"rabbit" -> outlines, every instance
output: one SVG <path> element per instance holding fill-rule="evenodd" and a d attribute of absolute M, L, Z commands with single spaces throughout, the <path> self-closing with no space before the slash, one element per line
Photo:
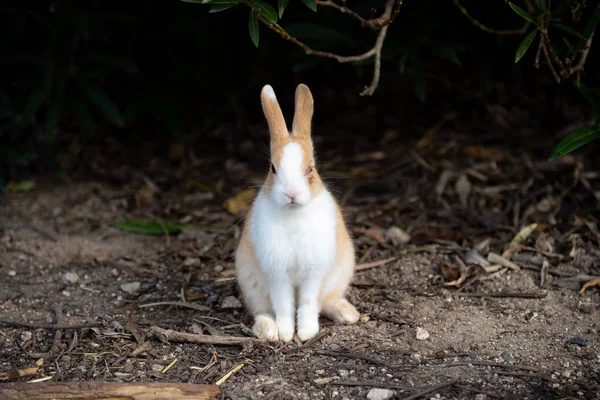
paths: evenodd
<path fill-rule="evenodd" d="M 262 108 L 269 126 L 271 164 L 263 185 L 256 197 L 245 220 L 235 258 L 236 275 L 244 304 L 254 318 L 253 333 L 257 338 L 272 342 L 293 340 L 297 322 L 297 336 L 303 342 L 313 338 L 319 331 L 319 319 L 320 313 L 339 324 L 354 324 L 359 320 L 360 312 L 344 297 L 354 274 L 355 258 L 354 245 L 348 231 L 339 205 L 325 186 L 316 169 L 311 136 L 311 123 L 314 106 L 313 96 L 306 85 L 300 84 L 295 91 L 295 111 L 291 134 L 288 130 L 284 117 L 272 87 L 266 84 L 261 91 Z"/>

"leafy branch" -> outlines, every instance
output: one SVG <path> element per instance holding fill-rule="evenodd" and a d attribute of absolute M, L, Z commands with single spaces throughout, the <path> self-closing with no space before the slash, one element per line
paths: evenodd
<path fill-rule="evenodd" d="M 365 19 L 347 7 L 346 0 L 342 0 L 342 6 L 331 0 L 303 0 L 304 4 L 315 11 L 317 6 L 331 7 L 358 20 L 363 27 L 368 27 L 378 32 L 374 45 L 371 49 L 364 53 L 352 56 L 344 56 L 326 51 L 316 50 L 309 46 L 290 34 L 276 22 L 281 17 L 289 0 L 278 0 L 278 12 L 269 4 L 260 0 L 181 0 L 187 2 L 212 4 L 211 12 L 219 12 L 234 6 L 239 3 L 243 3 L 251 9 L 248 26 L 252 41 L 257 47 L 259 42 L 259 28 L 257 22 L 262 23 L 282 38 L 300 47 L 306 54 L 333 59 L 341 63 L 356 62 L 374 58 L 374 68 L 373 77 L 370 85 L 364 88 L 360 96 L 373 95 L 379 83 L 380 77 L 382 48 L 386 37 L 389 26 L 396 18 L 401 8 L 403 0 L 386 0 L 383 12 L 380 17 L 372 19 Z"/>

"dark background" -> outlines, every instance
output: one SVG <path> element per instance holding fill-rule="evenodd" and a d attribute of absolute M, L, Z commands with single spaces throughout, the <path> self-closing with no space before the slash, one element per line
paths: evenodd
<path fill-rule="evenodd" d="M 150 2 L 131 1 L 109 2 L 94 1 L 14 2 L 2 6 L 1 72 L 3 80 L 0 92 L 3 107 L 0 139 L 3 183 L 20 174 L 52 172 L 64 177 L 88 176 L 90 159 L 99 153 L 113 165 L 127 163 L 143 169 L 152 157 L 167 158 L 174 142 L 201 155 L 209 153 L 261 158 L 263 153 L 243 152 L 242 141 L 251 140 L 256 148 L 267 140 L 259 99 L 260 88 L 267 83 L 273 86 L 289 119 L 296 84 L 307 83 L 316 96 L 315 133 L 324 135 L 321 150 L 355 151 L 357 147 L 377 147 L 388 128 L 400 132 L 396 146 L 417 138 L 450 111 L 458 112 L 456 131 L 473 141 L 507 145 L 546 157 L 574 121 L 584 121 L 590 113 L 571 80 L 556 85 L 544 63 L 538 70 L 532 65 L 537 42 L 517 65 L 513 56 L 524 35 L 499 36 L 480 31 L 449 1 L 405 1 L 385 40 L 380 84 L 373 97 L 357 95 L 372 80 L 372 59 L 352 65 L 308 55 L 261 25 L 259 49 L 251 43 L 247 25 L 249 8 L 241 4 L 224 12 L 208 14 L 209 6 L 172 0 Z M 312 47 L 345 55 L 359 54 L 371 48 L 377 33 L 362 27 L 356 21 L 332 9 L 321 7 L 316 14 L 299 1 L 291 1 L 279 24 Z M 473 16 L 494 29 L 516 29 L 524 22 L 503 1 L 464 1 L 464 5 Z M 81 80 L 94 83 L 115 105 L 123 126 L 114 125 L 79 84 Z M 476 122 L 500 118 L 488 105 L 495 104 L 525 117 L 493 133 Z M 380 15 L 383 1 L 348 1 L 348 6 L 363 16 Z M 596 43 L 589 56 L 584 81 L 589 86 L 598 85 Z M 51 85 L 51 94 L 24 118 L 33 91 Z M 70 103 L 84 104 L 90 115 L 82 116 Z M 594 7 L 590 1 L 580 25 L 581 31 Z M 67 105 L 52 108 L 57 101 Z"/>

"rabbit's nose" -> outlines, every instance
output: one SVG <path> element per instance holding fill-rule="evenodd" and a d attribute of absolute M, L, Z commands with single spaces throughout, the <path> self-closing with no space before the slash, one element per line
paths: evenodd
<path fill-rule="evenodd" d="M 284 193 L 286 196 L 287 197 L 293 202 L 293 201 L 300 193 L 300 191 L 296 188 L 288 188 Z"/>

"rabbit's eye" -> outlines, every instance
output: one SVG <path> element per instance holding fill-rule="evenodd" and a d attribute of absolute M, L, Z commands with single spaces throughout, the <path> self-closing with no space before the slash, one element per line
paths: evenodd
<path fill-rule="evenodd" d="M 313 171 L 313 167 L 311 166 L 310 165 L 307 169 L 306 174 L 306 176 L 309 176 Z"/>
<path fill-rule="evenodd" d="M 274 174 L 276 174 L 276 170 L 274 165 L 272 163 L 271 166 L 271 172 Z"/>

